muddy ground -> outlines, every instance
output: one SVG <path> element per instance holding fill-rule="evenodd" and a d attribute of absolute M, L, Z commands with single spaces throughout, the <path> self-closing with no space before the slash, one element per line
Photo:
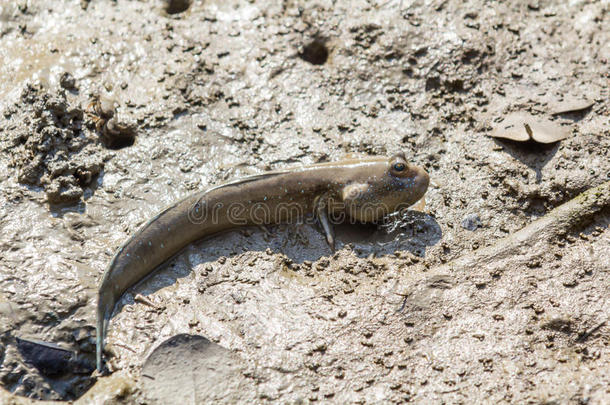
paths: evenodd
<path fill-rule="evenodd" d="M 609 2 L 529 0 L 520 2 L 446 1 L 173 1 L 77 0 L 46 2 L 0 0 L 0 379 L 2 401 L 21 399 L 73 400 L 89 390 L 89 400 L 129 403 L 205 402 L 364 403 L 397 402 L 446 403 L 500 402 L 525 403 L 608 403 L 610 399 L 610 239 L 608 207 L 522 259 L 452 271 L 451 261 L 496 243 L 584 191 L 608 181 L 610 170 L 609 77 L 610 37 Z M 338 251 L 332 255 L 316 227 L 295 225 L 240 230 L 195 243 L 146 282 L 125 294 L 112 320 L 107 345 L 111 376 L 92 376 L 97 285 L 113 253 L 128 236 L 164 206 L 186 194 L 235 177 L 286 166 L 335 160 L 347 155 L 388 155 L 400 150 L 428 170 L 434 183 L 428 191 L 426 213 L 411 212 L 380 227 L 342 227 L 338 233 Z M 547 145 L 499 140 L 489 137 L 500 119 L 513 111 L 549 119 L 569 132 L 568 139 Z M 31 339 L 51 342 L 78 352 L 78 358 L 41 364 L 41 352 L 52 355 L 55 349 L 31 343 Z"/>

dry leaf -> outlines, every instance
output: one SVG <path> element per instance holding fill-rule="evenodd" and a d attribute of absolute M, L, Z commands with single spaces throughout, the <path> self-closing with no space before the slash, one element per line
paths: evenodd
<path fill-rule="evenodd" d="M 552 115 L 556 115 L 586 110 L 595 104 L 595 102 L 590 100 L 582 99 L 576 99 L 572 98 L 570 99 L 564 100 L 556 102 L 551 105 L 550 111 Z"/>
<path fill-rule="evenodd" d="M 541 143 L 551 143 L 559 141 L 568 137 L 570 133 L 567 128 L 561 126 L 557 123 L 540 116 L 533 116 L 526 113 L 519 112 L 510 114 L 495 126 L 491 134 L 492 137 L 508 139 L 521 142 L 532 140 Z"/>

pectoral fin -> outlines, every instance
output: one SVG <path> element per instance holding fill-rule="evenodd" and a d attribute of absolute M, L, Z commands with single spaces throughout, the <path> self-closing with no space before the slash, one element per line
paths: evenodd
<path fill-rule="evenodd" d="M 373 194 L 371 186 L 365 183 L 353 183 L 344 187 L 341 194 L 343 203 L 350 218 L 362 222 L 373 222 L 379 219 L 378 210 L 375 206 L 376 201 Z"/>
<path fill-rule="evenodd" d="M 416 202 L 412 207 L 411 205 L 410 209 L 413 210 L 425 213 L 426 211 L 426 200 L 424 195 L 418 202 Z"/>
<path fill-rule="evenodd" d="M 369 191 L 369 185 L 362 183 L 355 183 L 347 185 L 343 188 L 342 193 L 342 199 L 345 204 L 349 206 L 352 205 L 357 204 L 367 196 Z"/>
<path fill-rule="evenodd" d="M 325 194 L 316 198 L 314 202 L 315 208 L 315 213 L 321 225 L 326 237 L 327 242 L 332 252 L 336 251 L 335 250 L 335 243 L 334 230 L 329 220 L 328 215 L 328 198 Z"/>

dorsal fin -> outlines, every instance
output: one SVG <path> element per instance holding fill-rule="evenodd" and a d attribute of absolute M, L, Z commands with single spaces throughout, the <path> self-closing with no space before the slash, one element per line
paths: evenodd
<path fill-rule="evenodd" d="M 289 172 L 289 170 L 281 170 L 277 171 L 273 171 L 265 172 L 244 177 L 228 181 L 212 187 L 205 191 L 208 192 L 222 188 L 230 186 L 236 186 L 254 181 L 273 177 L 282 174 Z"/>

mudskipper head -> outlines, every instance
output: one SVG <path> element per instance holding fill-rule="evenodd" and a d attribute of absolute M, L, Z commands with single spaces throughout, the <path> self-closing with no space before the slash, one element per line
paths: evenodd
<path fill-rule="evenodd" d="M 408 163 L 403 153 L 399 153 L 391 157 L 388 162 L 388 167 L 386 177 L 386 192 L 383 198 L 385 203 L 390 207 L 391 212 L 401 208 L 405 208 L 412 205 L 422 198 L 426 192 L 429 185 L 429 174 L 422 168 Z"/>
<path fill-rule="evenodd" d="M 408 162 L 403 153 L 398 153 L 385 162 L 381 162 L 373 169 L 369 173 L 365 181 L 352 183 L 343 189 L 342 198 L 349 217 L 360 222 L 374 222 L 380 220 L 383 216 L 401 209 L 411 206 L 423 197 L 429 185 L 429 176 L 425 170 Z"/>

